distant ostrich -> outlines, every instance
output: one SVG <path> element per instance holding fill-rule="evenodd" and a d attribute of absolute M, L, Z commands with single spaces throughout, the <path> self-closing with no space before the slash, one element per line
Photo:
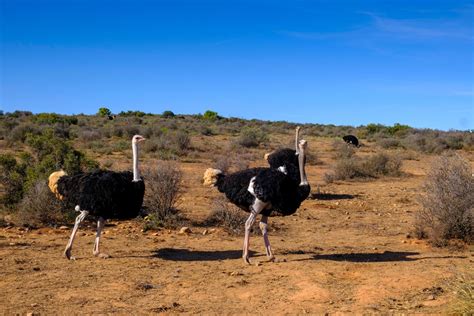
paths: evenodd
<path fill-rule="evenodd" d="M 133 173 L 128 171 L 122 172 L 107 171 L 103 170 L 86 173 L 81 173 L 69 176 L 63 171 L 59 171 L 52 173 L 49 177 L 49 186 L 51 190 L 59 199 L 64 200 L 69 204 L 76 205 L 75 210 L 81 213 L 76 218 L 74 227 L 68 243 L 65 249 L 64 254 L 67 259 L 75 259 L 71 255 L 72 245 L 77 231 L 80 224 L 88 214 L 98 217 L 96 237 L 93 252 L 95 256 L 106 258 L 109 256 L 100 252 L 99 247 L 101 233 L 106 219 L 128 219 L 136 217 L 138 215 L 143 202 L 145 187 L 144 180 L 140 177 L 138 165 L 138 143 L 146 139 L 138 134 L 132 137 L 133 165 Z"/>
<path fill-rule="evenodd" d="M 355 147 L 359 147 L 359 141 L 356 136 L 352 135 L 345 135 L 347 136 L 343 136 L 343 140 L 348 144 L 354 145 Z"/>
<path fill-rule="evenodd" d="M 270 261 L 274 261 L 275 259 L 272 252 L 267 232 L 267 226 L 268 216 L 271 216 L 273 212 L 286 216 L 294 214 L 301 204 L 308 196 L 310 192 L 310 186 L 307 180 L 304 166 L 305 164 L 305 152 L 307 145 L 306 140 L 300 140 L 298 146 L 298 160 L 300 176 L 297 182 L 294 179 L 280 170 L 271 168 L 253 168 L 237 172 L 229 175 L 224 175 L 219 169 L 207 169 L 204 177 L 205 181 L 216 186 L 220 192 L 225 193 L 226 197 L 233 203 L 245 211 L 250 212 L 250 215 L 245 224 L 245 234 L 243 250 L 243 258 L 246 263 L 250 263 L 249 258 L 249 238 L 250 230 L 255 221 L 258 214 L 263 214 L 259 225 L 262 232 L 267 256 Z"/>

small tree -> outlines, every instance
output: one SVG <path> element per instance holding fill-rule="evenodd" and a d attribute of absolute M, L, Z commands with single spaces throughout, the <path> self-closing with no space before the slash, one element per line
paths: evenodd
<path fill-rule="evenodd" d="M 104 107 L 100 107 L 102 108 L 99 108 L 97 115 L 102 116 L 108 116 L 112 114 L 112 113 L 109 108 Z"/>
<path fill-rule="evenodd" d="M 168 110 L 167 110 L 162 113 L 162 117 L 167 118 L 171 118 L 175 116 L 175 115 L 172 111 Z"/>
<path fill-rule="evenodd" d="M 203 118 L 209 120 L 215 120 L 219 118 L 218 113 L 210 110 L 208 110 L 203 114 Z"/>

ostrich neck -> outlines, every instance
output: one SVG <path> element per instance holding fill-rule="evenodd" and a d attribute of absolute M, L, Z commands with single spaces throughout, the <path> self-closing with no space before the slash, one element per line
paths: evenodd
<path fill-rule="evenodd" d="M 134 182 L 139 181 L 141 181 L 138 165 L 138 147 L 137 143 L 132 142 L 133 160 L 133 180 Z"/>
<path fill-rule="evenodd" d="M 299 129 L 297 129 L 296 132 L 295 138 L 295 142 L 296 154 L 298 155 L 300 153 L 299 146 Z"/>
<path fill-rule="evenodd" d="M 304 148 L 300 148 L 298 158 L 300 174 L 300 186 L 304 186 L 309 184 L 308 183 L 305 171 L 305 150 Z"/>

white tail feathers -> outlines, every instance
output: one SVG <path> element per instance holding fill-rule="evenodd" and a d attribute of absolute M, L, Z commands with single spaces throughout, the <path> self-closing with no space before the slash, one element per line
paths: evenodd
<path fill-rule="evenodd" d="M 61 170 L 59 171 L 54 172 L 49 176 L 48 181 L 48 185 L 52 193 L 54 193 L 57 198 L 61 200 L 64 198 L 58 191 L 57 189 L 57 185 L 59 178 L 68 174 L 65 171 Z"/>
<path fill-rule="evenodd" d="M 208 168 L 205 172 L 203 178 L 203 185 L 208 186 L 212 186 L 216 184 L 218 178 L 218 174 L 219 175 L 223 173 L 222 171 L 218 169 Z"/>

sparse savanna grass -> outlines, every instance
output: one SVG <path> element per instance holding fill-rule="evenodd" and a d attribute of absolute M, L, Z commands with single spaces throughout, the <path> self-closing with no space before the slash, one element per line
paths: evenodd
<path fill-rule="evenodd" d="M 448 288 L 452 293 L 454 297 L 448 306 L 446 312 L 450 314 L 457 315 L 472 315 L 474 311 L 474 270 L 471 266 L 465 273 L 460 273 L 456 274 L 454 278 L 450 279 L 447 283 L 448 284 Z"/>
<path fill-rule="evenodd" d="M 470 243 L 474 241 L 474 179 L 472 169 L 467 161 L 457 154 L 450 155 L 445 154 L 434 161 L 423 186 L 424 195 L 420 198 L 422 209 L 417 213 L 415 225 L 415 233 L 420 238 L 427 237 L 434 246 L 446 246 L 457 240 L 461 240 L 465 242 Z"/>
<path fill-rule="evenodd" d="M 145 219 L 144 230 L 163 228 L 176 228 L 184 223 L 185 219 L 178 209 L 178 202 L 182 192 L 181 187 L 182 173 L 177 164 L 173 162 L 160 162 L 156 167 L 147 169 L 144 173 L 144 177 L 146 189 L 144 204 L 147 210 L 148 214 Z"/>
<path fill-rule="evenodd" d="M 14 221 L 20 226 L 37 227 L 52 226 L 70 222 L 74 215 L 74 211 L 71 209 L 66 209 L 61 201 L 57 199 L 47 186 L 46 181 L 38 180 L 35 184 L 31 186 L 19 204 L 18 209 L 14 217 Z"/>
<path fill-rule="evenodd" d="M 402 162 L 401 158 L 396 155 L 387 153 L 379 153 L 363 157 L 359 157 L 354 155 L 350 156 L 342 156 L 338 159 L 337 159 L 332 173 L 325 174 L 325 180 L 329 183 L 336 180 L 363 179 L 378 178 L 384 176 L 392 176 L 397 177 L 403 175 L 401 168 Z"/>

